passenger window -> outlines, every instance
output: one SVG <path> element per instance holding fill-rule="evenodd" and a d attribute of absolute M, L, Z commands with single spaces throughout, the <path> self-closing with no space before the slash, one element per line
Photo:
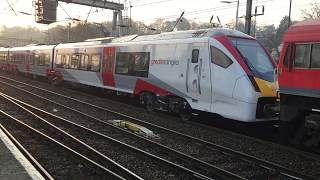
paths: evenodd
<path fill-rule="evenodd" d="M 81 58 L 80 69 L 83 70 L 88 70 L 89 58 L 89 56 L 84 54 L 82 54 Z"/>
<path fill-rule="evenodd" d="M 194 63 L 198 63 L 199 55 L 199 49 L 193 49 L 192 52 L 192 61 L 190 62 Z"/>
<path fill-rule="evenodd" d="M 71 63 L 70 68 L 73 69 L 78 69 L 79 68 L 80 56 L 79 54 L 73 54 L 71 58 Z"/>
<path fill-rule="evenodd" d="M 230 60 L 231 59 L 220 50 L 216 48 L 211 46 L 211 62 L 221 67 L 226 68 L 230 66 L 233 62 L 234 61 Z"/>
<path fill-rule="evenodd" d="M 50 54 L 46 54 L 45 56 L 45 60 L 44 64 L 47 66 L 51 65 L 50 64 L 50 61 L 51 57 L 50 59 Z"/>
<path fill-rule="evenodd" d="M 119 52 L 121 53 L 117 53 L 116 64 L 116 73 L 119 74 L 124 74 L 132 76 L 145 77 L 149 76 L 148 75 L 149 68 L 150 54 L 149 52 Z"/>
<path fill-rule="evenodd" d="M 57 68 L 61 68 L 62 66 L 62 55 L 57 55 L 56 58 L 55 64 Z"/>
<path fill-rule="evenodd" d="M 45 64 L 45 55 L 44 54 L 40 54 L 39 56 L 38 63 L 39 66 L 44 66 Z"/>
<path fill-rule="evenodd" d="M 70 55 L 61 55 L 61 63 L 60 67 L 63 68 L 69 68 L 70 66 Z"/>
<path fill-rule="evenodd" d="M 149 57 L 149 53 L 141 53 L 134 55 L 135 64 L 134 69 L 136 71 L 148 71 Z"/>
<path fill-rule="evenodd" d="M 35 54 L 33 52 L 31 55 L 30 53 L 29 65 L 34 65 L 35 58 Z"/>
<path fill-rule="evenodd" d="M 127 53 L 117 53 L 116 64 L 116 73 L 119 74 L 128 74 L 129 72 L 129 61 L 130 55 Z"/>
<path fill-rule="evenodd" d="M 91 58 L 91 71 L 99 72 L 100 70 L 100 55 L 96 54 L 98 55 L 92 55 Z"/>
<path fill-rule="evenodd" d="M 320 44 L 314 44 L 313 46 L 312 44 L 312 48 L 311 61 L 311 68 L 320 68 Z"/>
<path fill-rule="evenodd" d="M 301 68 L 309 68 L 310 60 L 310 55 L 311 45 L 305 44 L 297 44 L 295 50 L 294 67 Z"/>

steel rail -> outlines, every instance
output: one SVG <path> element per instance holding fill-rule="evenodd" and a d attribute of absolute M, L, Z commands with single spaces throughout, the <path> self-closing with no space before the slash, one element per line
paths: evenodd
<path fill-rule="evenodd" d="M 67 153 L 73 156 L 75 156 L 81 161 L 88 164 L 90 166 L 95 168 L 95 170 L 102 172 L 104 173 L 102 174 L 107 174 L 108 176 L 117 177 L 115 178 L 120 179 L 124 180 L 125 179 L 121 177 L 102 166 L 90 159 L 65 145 L 54 139 L 26 124 L 14 117 L 1 110 L 0 111 L 0 112 L 3 116 L 8 118 L 18 125 L 21 128 L 31 131 L 37 135 L 45 139 L 56 146 L 58 146 L 62 149 Z"/>
<path fill-rule="evenodd" d="M 73 122 L 60 117 L 45 111 L 26 103 L 2 93 L 0 93 L 0 96 L 7 98 L 13 102 L 16 103 L 24 109 L 32 113 L 38 117 L 40 117 L 28 109 L 29 108 L 45 114 L 50 116 L 56 120 L 59 120 L 66 124 L 68 124 L 76 127 L 86 131 L 94 135 L 96 135 L 105 138 L 105 139 L 121 145 L 127 148 L 147 156 L 151 157 L 156 160 L 162 162 L 163 162 L 175 168 L 181 169 L 182 170 L 188 173 L 198 179 L 205 179 L 212 180 L 212 178 L 206 176 L 194 171 L 179 165 L 179 164 L 171 162 L 167 160 L 139 149 L 130 145 L 124 143 L 115 139 L 95 131 L 83 126 L 77 124 Z M 49 122 L 45 120 L 46 123 L 50 124 L 50 126 L 54 126 L 57 128 L 59 128 Z M 229 177 L 234 178 L 237 176 L 229 176 Z M 27 108 L 23 106 L 27 106 Z"/>
<path fill-rule="evenodd" d="M 106 162 L 110 163 L 118 169 L 118 173 L 116 173 L 96 162 L 84 155 L 56 140 L 41 132 L 18 119 L 2 110 L 0 110 L 0 114 L 1 113 L 5 116 L 13 120 L 29 130 L 31 130 L 37 134 L 42 136 L 67 150 L 68 150 L 69 153 L 72 153 L 92 164 L 97 168 L 104 171 L 108 176 L 115 177 L 118 179 L 137 179 L 141 180 L 144 179 L 140 177 L 109 158 L 103 155 L 102 154 L 91 147 L 84 143 L 80 140 L 67 133 L 34 113 L 25 108 L 10 98 L 6 95 L 0 92 L 0 96 L 8 102 L 21 109 L 33 116 L 38 120 L 40 120 L 64 135 L 70 138 L 80 146 L 78 147 L 85 147 L 90 153 L 95 154 L 101 158 Z M 121 175 L 117 175 L 120 171 Z"/>
<path fill-rule="evenodd" d="M 44 178 L 48 180 L 54 180 L 54 179 L 40 163 L 28 152 L 24 146 L 20 144 L 12 134 L 1 124 L 0 123 L 0 128 L 6 135 L 10 140 L 19 150 L 23 155 L 33 166 L 42 176 Z"/>

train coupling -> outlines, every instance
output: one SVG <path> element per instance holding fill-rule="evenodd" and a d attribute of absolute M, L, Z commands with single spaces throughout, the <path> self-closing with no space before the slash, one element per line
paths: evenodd
<path fill-rule="evenodd" d="M 263 113 L 266 114 L 270 114 L 275 115 L 280 113 L 280 104 L 278 103 L 274 104 L 266 104 L 263 109 Z"/>
<path fill-rule="evenodd" d="M 133 123 L 129 121 L 123 120 L 109 120 L 108 122 L 114 126 L 120 127 L 121 128 L 126 129 L 134 133 L 142 136 L 148 138 L 159 139 L 160 137 L 160 136 L 156 134 L 152 131 L 143 126 Z"/>

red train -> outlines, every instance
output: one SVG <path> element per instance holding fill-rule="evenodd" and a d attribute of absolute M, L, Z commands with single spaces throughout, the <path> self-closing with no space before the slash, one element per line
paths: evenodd
<path fill-rule="evenodd" d="M 290 27 L 283 37 L 283 47 L 278 67 L 278 75 L 280 94 L 280 102 L 281 106 L 280 119 L 280 136 L 283 141 L 290 139 L 296 144 L 300 145 L 303 144 L 309 146 L 315 145 L 318 146 L 320 141 L 320 20 L 307 20 L 298 23 Z"/>

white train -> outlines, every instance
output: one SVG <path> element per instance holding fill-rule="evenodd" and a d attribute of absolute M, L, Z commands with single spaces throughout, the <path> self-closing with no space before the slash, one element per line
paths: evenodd
<path fill-rule="evenodd" d="M 158 109 L 179 113 L 184 119 L 190 118 L 193 112 L 203 112 L 215 113 L 227 118 L 248 122 L 256 121 L 262 118 L 269 117 L 271 108 L 276 105 L 277 89 L 274 72 L 275 68 L 275 63 L 265 49 L 253 38 L 240 32 L 228 29 L 207 29 L 165 33 L 155 35 L 137 36 L 130 36 L 122 38 L 110 38 L 77 43 L 61 44 L 54 46 L 30 46 L 8 49 L 0 49 L 0 64 L 5 69 L 9 67 L 21 72 L 34 74 L 41 71 L 43 76 L 47 76 L 51 78 L 74 82 L 140 96 L 140 100 L 149 110 Z M 48 66 L 39 69 L 39 60 L 31 53 L 38 49 L 39 53 L 50 58 Z M 17 60 L 13 53 L 24 52 L 24 60 Z M 7 58 L 1 58 L 7 52 Z"/>

